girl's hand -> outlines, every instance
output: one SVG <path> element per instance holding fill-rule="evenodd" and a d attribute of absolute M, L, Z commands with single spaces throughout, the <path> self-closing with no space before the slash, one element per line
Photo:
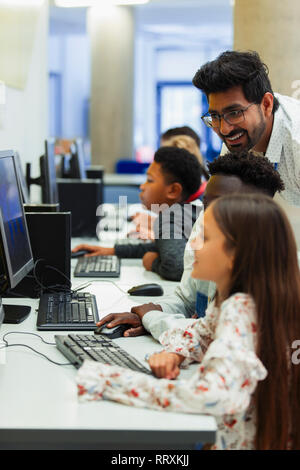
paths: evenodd
<path fill-rule="evenodd" d="M 184 357 L 178 354 L 174 353 L 170 353 L 163 351 L 163 352 L 151 355 L 149 359 L 149 364 L 155 376 L 159 378 L 174 379 L 179 375 L 180 371 L 179 367 L 181 363 L 184 359 Z"/>

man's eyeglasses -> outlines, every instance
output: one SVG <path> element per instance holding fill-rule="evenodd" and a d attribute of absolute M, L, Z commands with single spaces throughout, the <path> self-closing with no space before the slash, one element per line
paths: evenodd
<path fill-rule="evenodd" d="M 230 111 L 222 114 L 214 113 L 207 113 L 201 117 L 201 118 L 206 125 L 206 126 L 216 128 L 220 127 L 221 119 L 223 118 L 228 124 L 235 125 L 240 123 L 245 120 L 245 116 L 244 115 L 245 111 L 247 111 L 249 107 L 253 105 L 255 103 L 250 103 L 247 107 L 241 108 L 237 110 Z"/>

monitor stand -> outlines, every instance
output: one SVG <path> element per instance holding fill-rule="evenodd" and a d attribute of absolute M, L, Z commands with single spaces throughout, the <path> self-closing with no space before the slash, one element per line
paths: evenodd
<path fill-rule="evenodd" d="M 12 324 L 17 324 L 23 322 L 28 316 L 30 314 L 31 308 L 30 306 L 16 305 L 3 305 L 4 312 L 4 316 L 3 323 Z"/>

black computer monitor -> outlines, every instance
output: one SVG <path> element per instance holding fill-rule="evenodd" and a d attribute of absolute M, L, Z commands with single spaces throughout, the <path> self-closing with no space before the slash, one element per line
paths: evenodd
<path fill-rule="evenodd" d="M 86 177 L 85 163 L 83 143 L 82 139 L 75 139 L 72 143 L 70 147 L 70 158 L 69 165 L 68 178 L 75 179 L 85 179 Z"/>
<path fill-rule="evenodd" d="M 40 176 L 36 178 L 31 178 L 31 163 L 26 163 L 26 182 L 28 189 L 29 194 L 30 192 L 30 185 L 35 184 L 41 186 L 42 192 L 42 204 L 56 204 L 59 202 L 58 197 L 58 192 L 56 178 L 55 153 L 55 139 L 47 139 L 45 142 L 45 154 L 40 157 Z"/>
<path fill-rule="evenodd" d="M 15 161 L 17 174 L 20 186 L 22 197 L 23 203 L 25 204 L 29 204 L 30 200 L 27 186 L 24 173 L 22 167 L 20 157 L 18 152 L 15 152 Z"/>
<path fill-rule="evenodd" d="M 1 288 L 2 292 L 6 292 L 10 289 L 14 288 L 34 267 L 34 263 L 23 206 L 20 186 L 17 174 L 17 167 L 15 159 L 15 155 L 13 151 L 0 151 L 0 238 Z M 24 306 L 20 306 L 4 305 L 4 323 L 18 323 L 26 318 L 30 311 L 30 307 Z"/>
<path fill-rule="evenodd" d="M 45 142 L 45 154 L 40 157 L 40 173 L 42 193 L 42 202 L 45 204 L 55 204 L 59 202 L 58 197 L 58 192 L 56 178 L 55 153 L 55 139 L 47 139 Z"/>
<path fill-rule="evenodd" d="M 4 308 L 2 302 L 2 298 L 0 298 L 0 328 L 4 320 Z"/>

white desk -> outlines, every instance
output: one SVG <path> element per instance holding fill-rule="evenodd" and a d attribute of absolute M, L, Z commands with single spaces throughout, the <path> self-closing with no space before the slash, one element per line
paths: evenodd
<path fill-rule="evenodd" d="M 53 364 L 26 348 L 14 346 L 0 351 L 0 449 L 105 449 L 109 450 L 134 449 L 173 449 L 182 450 L 195 448 L 196 443 L 210 443 L 215 441 L 216 427 L 215 419 L 211 416 L 161 412 L 131 407 L 111 402 L 78 403 L 75 383 L 76 369 L 72 366 L 60 366 Z M 3 324 L 0 331 L 1 341 L 4 334 L 12 331 L 19 334 L 8 335 L 6 339 L 10 343 L 21 343 L 29 345 L 60 363 L 69 362 L 54 346 L 45 344 L 37 337 L 21 334 L 21 332 L 34 332 L 51 342 L 57 332 L 44 332 L 36 331 L 36 312 L 37 300 L 5 299 L 5 303 L 18 303 L 32 305 L 32 313 L 23 323 L 16 325 Z M 160 298 L 131 298 L 121 292 L 113 283 L 103 282 L 96 282 L 85 290 L 96 294 L 98 307 L 102 317 L 105 313 L 125 311 L 135 304 L 140 304 L 146 301 L 158 302 Z M 143 268 L 140 260 L 122 260 L 121 277 L 115 281 L 123 290 L 135 284 L 154 281 L 161 282 L 166 293 L 174 292 L 175 282 L 163 281 L 154 273 L 146 272 Z M 159 350 L 159 344 L 148 335 L 135 338 L 121 338 L 115 341 L 143 362 L 145 352 L 153 352 Z M 84 283 L 85 279 L 77 279 L 72 287 Z M 187 375 L 192 372 L 187 370 L 181 373 Z M 72 260 L 72 269 L 77 261 Z"/>
<path fill-rule="evenodd" d="M 123 195 L 127 197 L 128 202 L 133 203 L 139 202 L 140 185 L 144 183 L 146 179 L 146 174 L 108 174 L 104 173 L 103 182 L 104 180 L 103 194 L 103 198 L 104 202 L 118 203 L 119 195 Z"/>
<path fill-rule="evenodd" d="M 117 186 L 133 186 L 138 187 L 145 182 L 146 178 L 146 174 L 116 174 L 118 173 L 110 174 L 104 173 L 104 184 L 106 185 Z"/>

